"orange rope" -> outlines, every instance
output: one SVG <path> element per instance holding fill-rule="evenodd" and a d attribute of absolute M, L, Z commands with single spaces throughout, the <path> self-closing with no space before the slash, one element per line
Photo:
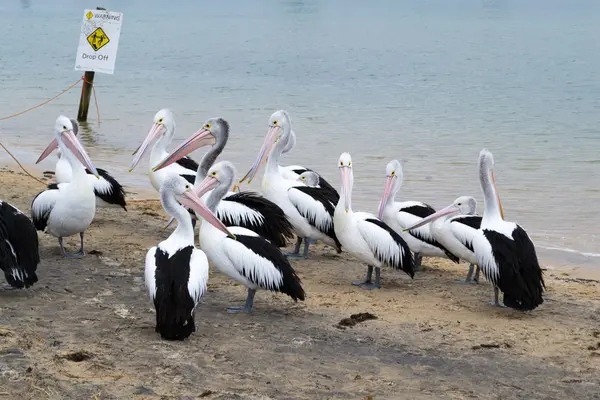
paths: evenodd
<path fill-rule="evenodd" d="M 0 145 L 15 161 L 24 172 L 28 175 L 35 180 L 39 182 L 43 185 L 46 186 L 46 183 L 37 178 L 30 173 L 25 168 L 11 152 L 1 143 L 0 144 Z"/>
<path fill-rule="evenodd" d="M 96 94 L 95 89 L 95 82 L 89 82 L 85 77 L 85 75 L 83 75 L 82 78 L 82 80 L 92 86 L 92 90 L 94 98 L 94 101 L 97 113 L 98 124 L 100 125 L 101 121 L 100 120 L 99 108 Z M 82 90 L 83 92 L 83 88 L 82 86 Z"/>
<path fill-rule="evenodd" d="M 30 108 L 15 114 L 8 116 L 0 118 L 0 121 L 12 118 L 26 113 L 30 111 L 40 107 L 48 103 L 57 98 L 71 89 L 75 86 L 80 82 L 79 78 L 77 81 L 61 92 L 57 95 L 41 103 Z"/>

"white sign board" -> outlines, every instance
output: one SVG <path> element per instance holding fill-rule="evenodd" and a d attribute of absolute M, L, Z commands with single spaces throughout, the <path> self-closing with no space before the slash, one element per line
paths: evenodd
<path fill-rule="evenodd" d="M 114 74 L 114 69 L 117 53 L 122 22 L 123 18 L 123 13 L 86 9 L 84 13 L 76 59 L 75 70 L 82 71 L 92 71 L 110 74 Z"/>

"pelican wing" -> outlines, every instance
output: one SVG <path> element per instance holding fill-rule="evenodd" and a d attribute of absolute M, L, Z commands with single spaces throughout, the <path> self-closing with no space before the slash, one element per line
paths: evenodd
<path fill-rule="evenodd" d="M 86 172 L 88 175 L 88 179 L 93 183 L 95 195 L 107 203 L 121 206 L 126 210 L 125 192 L 121 184 L 105 170 L 100 168 L 96 168 L 101 178 L 97 178 L 86 168 Z"/>
<path fill-rule="evenodd" d="M 192 252 L 190 260 L 190 269 L 188 283 L 188 291 L 195 304 L 198 304 L 199 300 L 205 293 L 207 289 L 208 273 L 209 273 L 208 260 L 204 252 L 195 248 Z"/>
<path fill-rule="evenodd" d="M 304 186 L 298 186 L 288 189 L 288 196 L 293 205 L 304 218 L 314 227 L 328 236 L 335 237 L 333 225 L 333 216 L 335 209 L 335 203 L 332 202 L 333 199 L 329 196 L 327 192 L 321 189 Z"/>
<path fill-rule="evenodd" d="M 156 294 L 156 282 L 155 278 L 156 266 L 156 255 L 157 247 L 155 246 L 150 248 L 146 255 L 145 264 L 145 282 L 150 298 L 154 301 Z"/>
<path fill-rule="evenodd" d="M 27 216 L 15 207 L 6 202 L 0 201 L 0 266 L 4 271 L 7 282 L 12 286 L 18 288 L 29 287 L 38 281 L 36 272 L 39 261 L 39 246 L 37 233 L 34 226 Z"/>
<path fill-rule="evenodd" d="M 54 207 L 56 202 L 60 195 L 60 187 L 67 184 L 58 185 L 54 184 L 47 186 L 50 188 L 40 193 L 32 200 L 31 210 L 32 218 L 34 225 L 37 230 L 44 231 L 47 225 L 50 214 Z"/>
<path fill-rule="evenodd" d="M 354 213 L 358 218 L 357 227 L 362 237 L 378 260 L 396 269 L 400 269 L 404 271 L 412 277 L 414 277 L 414 261 L 407 244 L 395 231 L 382 221 L 367 213 Z"/>
<path fill-rule="evenodd" d="M 223 245 L 224 253 L 240 274 L 254 284 L 264 289 L 287 294 L 294 300 L 304 300 L 305 294 L 299 278 L 287 259 L 276 247 L 261 237 L 254 235 L 238 234 L 237 232 L 248 231 L 233 227 L 232 232 L 236 235 L 236 239 L 227 237 Z"/>
<path fill-rule="evenodd" d="M 475 216 L 459 215 L 461 216 L 451 217 L 449 221 L 450 230 L 454 237 L 468 249 L 473 252 L 473 240 L 481 224 L 482 216 Z"/>

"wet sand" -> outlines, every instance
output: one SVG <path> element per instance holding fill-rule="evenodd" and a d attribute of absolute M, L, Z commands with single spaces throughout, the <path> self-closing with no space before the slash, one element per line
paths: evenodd
<path fill-rule="evenodd" d="M 0 398 L 37 399 L 169 399 L 173 398 L 248 399 L 600 399 L 600 273 L 582 269 L 552 269 L 545 272 L 547 291 L 544 304 L 533 312 L 523 313 L 488 305 L 494 294 L 488 281 L 473 286 L 454 283 L 466 274 L 467 264 L 456 265 L 443 260 L 423 259 L 424 269 L 412 280 L 400 271 L 383 270 L 381 290 L 364 291 L 349 284 L 363 276 L 366 268 L 345 252 L 338 256 L 328 247 L 317 245 L 310 260 L 293 261 L 308 296 L 305 302 L 294 303 L 287 296 L 258 292 L 253 314 L 227 314 L 226 306 L 243 302 L 246 290 L 211 269 L 208 292 L 196 312 L 197 332 L 184 342 L 165 342 L 154 332 L 154 310 L 143 284 L 144 254 L 173 230 L 160 230 L 167 218 L 158 201 L 129 202 L 128 210 L 100 208 L 85 237 L 87 257 L 77 260 L 62 259 L 56 239 L 40 232 L 41 263 L 38 268 L 39 282 L 29 290 L 0 292 Z M 1 197 L 29 214 L 31 200 L 44 187 L 24 174 L 0 169 Z M 350 326 L 338 322 L 358 313 L 369 313 L 376 317 Z M 66 240 L 71 251 L 78 245 L 78 236 Z M 129 191 L 129 200 L 141 196 Z"/>

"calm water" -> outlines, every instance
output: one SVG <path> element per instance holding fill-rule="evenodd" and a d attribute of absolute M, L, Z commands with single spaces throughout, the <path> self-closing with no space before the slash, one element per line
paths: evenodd
<path fill-rule="evenodd" d="M 126 173 L 132 152 L 145 137 L 155 112 L 166 106 L 177 114 L 176 142 L 190 135 L 207 117 L 222 116 L 230 121 L 233 133 L 224 155 L 244 173 L 258 152 L 271 113 L 281 107 L 290 111 L 298 138 L 297 147 L 283 159 L 285 164 L 298 163 L 312 167 L 338 185 L 337 158 L 342 151 L 352 152 L 355 168 L 355 207 L 375 211 L 383 188 L 385 164 L 394 157 L 405 162 L 405 182 L 400 198 L 422 200 L 441 208 L 460 195 L 475 195 L 483 206 L 475 168 L 479 150 L 487 146 L 496 156 L 496 174 L 507 218 L 520 223 L 530 232 L 548 264 L 583 263 L 600 266 L 600 223 L 598 208 L 600 201 L 600 47 L 600 5 L 599 1 L 501 0 L 473 1 L 353 1 L 339 0 L 285 1 L 281 0 L 209 2 L 138 0 L 104 0 L 99 5 L 125 13 L 115 76 L 96 74 L 102 124 L 98 125 L 92 108 L 90 125 L 83 128 L 82 138 L 97 166 L 108 168 L 125 184 L 139 188 L 151 188 L 146 176 L 147 157 L 133 173 Z M 3 0 L 0 9 L 0 117 L 15 113 L 58 93 L 81 75 L 73 70 L 83 5 L 77 0 Z M 76 116 L 79 92 L 76 88 L 56 101 L 23 116 L 0 122 L 0 137 L 24 162 L 33 162 L 51 138 L 54 120 L 59 113 Z M 552 252 L 541 247 L 570 249 L 576 252 Z M 43 163 L 43 169 L 53 169 L 55 158 Z M 1 161 L 9 159 L 0 151 Z"/>

